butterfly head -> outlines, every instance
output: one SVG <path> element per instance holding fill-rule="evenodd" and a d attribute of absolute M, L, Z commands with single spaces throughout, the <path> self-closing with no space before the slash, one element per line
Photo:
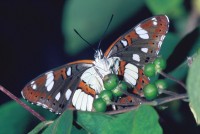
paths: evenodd
<path fill-rule="evenodd" d="M 102 59 L 104 57 L 101 49 L 97 49 L 99 50 L 96 50 L 94 55 L 95 61 L 98 60 Z"/>

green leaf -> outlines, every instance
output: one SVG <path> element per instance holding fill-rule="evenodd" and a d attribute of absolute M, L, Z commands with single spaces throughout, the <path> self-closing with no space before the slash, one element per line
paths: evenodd
<path fill-rule="evenodd" d="M 131 16 L 135 14 L 142 6 L 144 2 L 144 0 L 128 0 L 124 1 L 108 0 L 110 1 L 102 0 L 99 1 L 95 0 L 75 0 L 71 1 L 66 1 L 64 8 L 62 24 L 62 30 L 64 35 L 65 41 L 65 49 L 67 53 L 73 55 L 79 52 L 84 48 L 86 48 L 85 43 L 74 31 L 74 29 L 78 29 L 77 30 L 86 40 L 95 45 L 95 42 L 99 41 L 106 28 L 107 24 L 109 21 L 112 14 L 114 14 L 114 18 L 108 30 L 107 34 L 111 32 L 113 29 L 117 28 L 120 24 Z"/>
<path fill-rule="evenodd" d="M 52 121 L 44 121 L 40 123 L 30 132 L 27 134 L 38 134 L 40 132 L 50 124 L 54 122 Z"/>
<path fill-rule="evenodd" d="M 160 51 L 159 55 L 163 55 L 161 56 L 165 59 L 169 59 L 168 58 L 173 52 L 175 48 L 180 40 L 180 39 L 176 34 L 169 32 L 166 36 L 166 38 L 165 38 Z"/>
<path fill-rule="evenodd" d="M 197 28 L 182 38 L 178 44 L 176 45 L 177 47 L 172 54 L 168 59 L 168 64 L 172 64 L 170 65 L 173 69 L 174 68 L 169 74 L 180 80 L 187 76 L 188 70 L 187 57 L 190 56 L 192 56 L 200 46 L 200 38 L 199 34 L 200 28 Z M 175 84 L 173 81 L 166 79 L 168 80 L 166 80 L 169 85 L 169 86 Z M 183 49 L 187 50 L 188 51 L 183 51 Z M 182 58 L 182 60 L 179 59 Z"/>
<path fill-rule="evenodd" d="M 198 125 L 200 124 L 200 109 L 199 105 L 200 101 L 200 74 L 199 76 L 200 72 L 200 53 L 198 53 L 198 54 L 194 60 L 189 70 L 189 73 L 187 79 L 187 85 L 189 98 L 190 102 L 190 106 L 191 110 L 192 111 Z"/>
<path fill-rule="evenodd" d="M 175 0 L 171 1 L 167 0 L 146 0 L 146 4 L 149 9 L 150 9 L 153 14 L 166 14 L 173 18 L 174 18 L 178 17 L 182 15 L 186 12 L 184 8 L 183 3 L 185 1 L 181 0 Z"/>
<path fill-rule="evenodd" d="M 73 111 L 69 110 L 66 111 L 58 118 L 42 133 L 44 134 L 71 134 L 72 125 L 73 117 Z"/>
<path fill-rule="evenodd" d="M 77 115 L 76 119 L 77 123 L 90 133 L 99 134 L 105 134 L 110 133 L 108 134 L 125 133 L 144 134 L 152 134 L 152 133 L 156 134 L 160 134 L 162 133 L 162 129 L 159 124 L 158 121 L 158 116 L 155 110 L 150 106 L 142 105 L 136 110 L 131 111 L 126 113 L 113 116 L 108 115 L 101 113 L 95 113 L 83 112 L 77 111 Z"/>
<path fill-rule="evenodd" d="M 31 120 L 32 115 L 18 104 L 16 102 L 12 101 L 0 106 L 0 132 L 3 134 L 19 134 L 26 133 L 27 125 Z"/>

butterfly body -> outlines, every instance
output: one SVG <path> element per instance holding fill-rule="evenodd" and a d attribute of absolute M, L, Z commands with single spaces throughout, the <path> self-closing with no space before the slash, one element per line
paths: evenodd
<path fill-rule="evenodd" d="M 141 91 L 145 85 L 149 83 L 149 79 L 143 74 L 143 66 L 148 63 L 152 62 L 157 56 L 159 52 L 162 43 L 168 30 L 169 19 L 164 14 L 159 16 L 155 16 L 146 20 L 145 20 L 121 36 L 113 43 L 110 46 L 104 54 L 102 52 L 100 49 L 96 51 L 94 56 L 94 60 L 83 60 L 72 62 L 49 71 L 39 76 L 31 81 L 26 85 L 22 91 L 22 94 L 24 98 L 33 103 L 41 106 L 48 109 L 53 112 L 57 113 L 61 113 L 69 107 L 73 107 L 78 110 L 87 111 L 93 111 L 93 106 L 92 108 L 93 101 L 104 88 L 103 83 L 103 79 L 105 75 L 112 73 L 122 77 L 122 79 L 128 83 L 133 90 L 130 92 L 143 96 Z M 130 101 L 130 97 L 121 98 L 122 102 Z"/>

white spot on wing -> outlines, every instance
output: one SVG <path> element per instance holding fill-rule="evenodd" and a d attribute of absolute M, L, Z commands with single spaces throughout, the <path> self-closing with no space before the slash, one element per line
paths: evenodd
<path fill-rule="evenodd" d="M 149 37 L 148 32 L 144 29 L 139 26 L 141 25 L 138 25 L 135 29 L 136 33 L 138 34 L 140 38 L 145 39 L 149 39 Z"/>
<path fill-rule="evenodd" d="M 132 59 L 139 62 L 140 60 L 140 58 L 138 54 L 133 54 L 133 55 Z"/>
<path fill-rule="evenodd" d="M 72 104 L 75 106 L 77 100 L 80 93 L 81 93 L 81 89 L 77 89 L 74 94 L 72 100 Z"/>
<path fill-rule="evenodd" d="M 161 40 L 164 40 L 165 36 L 166 35 L 162 35 L 161 38 Z"/>
<path fill-rule="evenodd" d="M 88 97 L 87 104 L 87 111 L 92 111 L 92 107 L 94 98 L 90 95 L 86 96 Z"/>
<path fill-rule="evenodd" d="M 32 89 L 35 90 L 36 90 L 37 86 L 35 82 L 36 81 L 32 81 L 31 84 Z"/>
<path fill-rule="evenodd" d="M 103 86 L 103 82 L 99 75 L 97 74 L 93 66 L 92 68 L 88 69 L 82 74 L 81 79 L 85 82 L 86 82 L 87 85 L 90 85 L 91 88 L 95 90 L 95 92 L 100 93 L 101 89 L 102 91 Z"/>
<path fill-rule="evenodd" d="M 130 75 L 126 73 L 125 72 L 124 77 L 125 81 L 132 85 L 133 86 L 137 85 L 136 84 L 136 80 Z"/>
<path fill-rule="evenodd" d="M 147 34 L 148 32 L 140 27 L 139 25 L 137 28 L 136 26 L 136 30 L 135 28 L 137 34 Z"/>
<path fill-rule="evenodd" d="M 135 86 L 136 85 L 136 81 L 138 78 L 138 69 L 135 65 L 128 63 L 125 67 L 124 80 L 132 86 Z"/>
<path fill-rule="evenodd" d="M 127 73 L 128 74 L 134 78 L 136 81 L 138 78 L 138 73 L 135 72 L 129 69 L 125 69 L 125 75 Z"/>
<path fill-rule="evenodd" d="M 160 48 L 162 44 L 162 41 L 159 41 L 158 46 L 158 48 Z"/>
<path fill-rule="evenodd" d="M 81 92 L 78 97 L 77 101 L 75 105 L 76 109 L 79 110 L 81 109 L 82 102 L 84 94 L 84 92 Z"/>
<path fill-rule="evenodd" d="M 143 34 L 139 35 L 142 39 L 149 39 L 149 35 L 147 34 Z"/>
<path fill-rule="evenodd" d="M 52 87 L 53 89 L 54 82 L 53 80 L 47 87 L 47 91 L 51 91 Z"/>
<path fill-rule="evenodd" d="M 34 85 L 31 85 L 32 89 L 36 90 L 37 89 L 37 85 L 36 84 L 32 84 Z"/>
<path fill-rule="evenodd" d="M 166 18 L 169 23 L 169 18 L 165 15 Z"/>
<path fill-rule="evenodd" d="M 32 81 L 31 84 L 34 84 L 35 82 L 36 81 Z"/>
<path fill-rule="evenodd" d="M 49 107 L 45 104 L 42 104 L 42 107 L 46 109 Z"/>
<path fill-rule="evenodd" d="M 37 102 L 36 104 L 37 106 L 41 106 L 43 104 L 41 102 Z"/>
<path fill-rule="evenodd" d="M 48 78 L 52 76 L 53 76 L 53 71 L 50 71 L 46 73 L 47 77 Z"/>
<path fill-rule="evenodd" d="M 124 67 L 131 70 L 137 73 L 138 73 L 138 68 L 134 65 L 129 63 Z"/>
<path fill-rule="evenodd" d="M 70 66 L 67 71 L 67 76 L 71 76 L 72 70 L 72 68 Z"/>
<path fill-rule="evenodd" d="M 87 105 L 87 101 L 88 95 L 84 93 L 84 95 L 82 101 L 81 109 L 82 111 L 86 111 Z"/>
<path fill-rule="evenodd" d="M 72 92 L 70 89 L 68 89 L 65 94 L 66 99 L 69 100 L 70 97 Z"/>
<path fill-rule="evenodd" d="M 142 50 L 145 54 L 146 53 L 148 52 L 148 48 L 141 48 L 141 52 Z"/>
<path fill-rule="evenodd" d="M 157 25 L 157 21 L 153 21 L 153 25 L 157 26 L 155 25 Z"/>
<path fill-rule="evenodd" d="M 129 43 L 125 40 L 121 40 L 121 44 L 122 42 L 123 46 L 127 46 L 128 44 Z"/>
<path fill-rule="evenodd" d="M 23 92 L 22 90 L 21 93 L 21 94 L 24 99 L 25 99 Z"/>
<path fill-rule="evenodd" d="M 154 25 L 156 26 L 157 24 L 157 19 L 156 18 L 152 18 L 153 24 Z"/>
<path fill-rule="evenodd" d="M 60 99 L 61 93 L 59 92 L 55 97 L 56 100 L 58 101 Z"/>
<path fill-rule="evenodd" d="M 55 76 L 50 76 L 52 77 L 47 78 L 45 85 L 46 87 L 53 81 L 54 77 Z"/>
<path fill-rule="evenodd" d="M 157 21 L 157 20 L 154 16 L 152 19 L 153 21 Z"/>
<path fill-rule="evenodd" d="M 54 80 L 53 71 L 48 72 L 46 74 L 47 75 L 47 78 L 46 78 L 46 83 L 45 83 L 45 86 L 48 88 L 49 91 L 51 90 L 50 87 L 52 86 L 52 81 L 54 85 L 53 79 Z M 50 85 L 51 84 L 51 85 Z M 49 87 L 49 88 L 48 87 Z"/>

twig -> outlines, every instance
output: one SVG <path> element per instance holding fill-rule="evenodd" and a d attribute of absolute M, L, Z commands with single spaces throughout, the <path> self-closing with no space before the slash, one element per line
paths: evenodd
<path fill-rule="evenodd" d="M 170 102 L 176 100 L 183 99 L 187 99 L 188 97 L 189 96 L 185 93 L 183 94 L 178 94 L 174 96 L 171 96 L 158 99 L 154 100 L 156 105 L 151 105 L 154 106 L 155 106 Z"/>
<path fill-rule="evenodd" d="M 36 117 L 41 121 L 45 121 L 45 118 L 43 117 L 38 113 L 30 107 L 27 105 L 14 95 L 2 86 L 0 84 L 0 90 L 12 99 L 14 100 L 28 111 Z"/>
<path fill-rule="evenodd" d="M 187 90 L 186 86 L 182 81 L 178 80 L 174 77 L 167 74 L 161 71 L 162 72 L 159 72 L 161 75 L 173 81 L 174 81 L 179 84 L 186 90 Z"/>
<path fill-rule="evenodd" d="M 138 104 L 137 106 L 129 107 L 122 109 L 119 110 L 106 112 L 106 114 L 113 115 L 114 114 L 118 114 L 127 112 L 131 110 L 136 110 L 139 106 Z"/>
<path fill-rule="evenodd" d="M 178 93 L 171 91 L 170 91 L 163 89 L 159 89 L 159 93 L 162 94 L 164 94 L 172 96 L 178 95 Z"/>
<path fill-rule="evenodd" d="M 136 104 L 134 103 L 124 103 L 126 104 L 121 103 L 111 102 L 108 104 L 119 106 L 136 106 Z M 138 105 L 138 104 L 137 103 L 137 105 Z"/>
<path fill-rule="evenodd" d="M 177 93 L 172 91 L 164 90 L 165 89 L 161 90 L 158 92 L 163 93 L 167 95 L 174 96 L 179 94 Z M 188 99 L 182 99 L 183 101 L 188 102 Z"/>
<path fill-rule="evenodd" d="M 153 106 L 157 106 L 163 104 L 173 101 L 181 99 L 185 99 L 189 97 L 188 96 L 187 94 L 178 94 L 180 95 L 171 96 L 158 99 L 151 101 L 142 102 L 141 104 L 145 105 L 144 104 Z M 140 106 L 138 105 L 136 106 L 129 107 L 122 109 L 118 109 L 120 110 L 106 112 L 106 114 L 111 114 L 109 115 L 116 114 L 127 112 L 131 110 L 134 110 L 138 108 Z"/>

